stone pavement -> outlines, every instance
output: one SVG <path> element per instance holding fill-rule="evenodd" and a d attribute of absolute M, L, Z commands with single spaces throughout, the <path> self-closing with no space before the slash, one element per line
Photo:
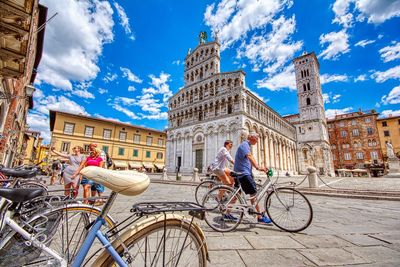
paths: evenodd
<path fill-rule="evenodd" d="M 294 234 L 285 232 L 274 226 L 255 224 L 241 224 L 235 232 L 223 233 L 215 232 L 202 221 L 198 221 L 206 235 L 211 259 L 210 266 L 354 266 L 400 266 L 400 207 L 399 202 L 393 201 L 340 198 L 308 195 L 314 210 L 314 217 L 311 226 L 303 232 Z M 129 210 L 132 204 L 142 201 L 194 201 L 194 186 L 153 183 L 145 193 L 136 197 L 130 197 L 119 195 L 111 211 L 112 216 L 119 221 L 129 216 Z"/>

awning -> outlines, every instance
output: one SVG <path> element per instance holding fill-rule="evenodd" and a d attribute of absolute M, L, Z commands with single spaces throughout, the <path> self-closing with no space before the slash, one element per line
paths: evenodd
<path fill-rule="evenodd" d="M 145 168 L 152 169 L 154 168 L 154 164 L 149 162 L 143 162 L 143 165 Z"/>
<path fill-rule="evenodd" d="M 130 168 L 141 168 L 143 167 L 143 163 L 142 162 L 134 161 L 129 161 L 129 164 Z"/>
<path fill-rule="evenodd" d="M 127 168 L 128 166 L 126 162 L 124 161 L 120 161 L 114 160 L 113 163 L 114 163 L 114 167 L 119 168 Z"/>
<path fill-rule="evenodd" d="M 155 165 L 157 169 L 161 170 L 164 169 L 165 164 L 164 166 L 164 164 L 159 164 L 155 163 L 154 165 Z"/>

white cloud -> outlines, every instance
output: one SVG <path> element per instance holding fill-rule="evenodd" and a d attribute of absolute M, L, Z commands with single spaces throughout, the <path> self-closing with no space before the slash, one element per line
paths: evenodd
<path fill-rule="evenodd" d="M 397 66 L 382 72 L 378 71 L 377 71 L 370 76 L 376 80 L 376 82 L 381 83 L 382 83 L 386 81 L 386 80 L 393 79 L 400 79 L 400 65 L 398 66 Z"/>
<path fill-rule="evenodd" d="M 345 28 L 348 28 L 352 26 L 353 22 L 353 16 L 350 12 L 349 14 L 349 9 L 350 1 L 348 0 L 336 0 L 336 1 L 333 5 L 332 10 L 333 10 L 335 14 L 335 19 L 334 17 L 333 23 L 337 23 L 341 25 Z"/>
<path fill-rule="evenodd" d="M 172 64 L 177 65 L 179 66 L 181 63 L 181 61 L 180 60 L 176 60 L 172 62 Z M 182 63 L 183 63 L 183 62 L 182 61 Z"/>
<path fill-rule="evenodd" d="M 102 94 L 108 93 L 108 90 L 103 88 L 99 88 L 98 91 L 101 95 Z"/>
<path fill-rule="evenodd" d="M 137 89 L 133 86 L 128 86 L 128 91 L 132 92 L 136 90 Z"/>
<path fill-rule="evenodd" d="M 322 94 L 323 100 L 323 102 L 326 103 L 330 103 L 330 98 L 328 93 L 324 93 Z"/>
<path fill-rule="evenodd" d="M 124 28 L 125 32 L 131 40 L 135 40 L 135 37 L 131 29 L 128 16 L 127 16 L 125 11 L 122 6 L 121 6 L 116 2 L 114 2 L 114 5 L 116 9 L 120 19 L 120 23 L 123 28 Z"/>
<path fill-rule="evenodd" d="M 291 90 L 296 90 L 296 86 L 295 79 L 294 69 L 293 65 L 290 65 L 287 67 L 281 72 L 271 77 L 267 77 L 261 80 L 257 80 L 256 84 L 258 88 L 266 88 L 269 90 L 274 91 L 278 91 L 282 89 L 288 88 Z"/>
<path fill-rule="evenodd" d="M 358 42 L 354 45 L 356 46 L 360 46 L 364 48 L 366 46 L 375 42 L 375 40 L 362 40 Z"/>
<path fill-rule="evenodd" d="M 133 73 L 132 72 L 130 69 L 126 68 L 120 67 L 120 69 L 123 73 L 123 77 L 126 77 L 129 81 L 138 83 L 142 83 L 142 80 L 137 76 Z"/>
<path fill-rule="evenodd" d="M 400 102 L 400 86 L 396 86 L 390 91 L 388 95 L 384 95 L 381 100 L 381 101 L 384 105 L 391 104 L 399 104 Z"/>
<path fill-rule="evenodd" d="M 82 98 L 87 99 L 95 99 L 94 95 L 86 90 L 73 90 L 72 93 L 73 94 Z"/>
<path fill-rule="evenodd" d="M 339 94 L 332 95 L 332 93 L 323 93 L 322 95 L 324 103 L 338 103 L 340 100 L 341 95 Z"/>
<path fill-rule="evenodd" d="M 361 12 L 360 19 L 364 18 L 364 17 L 368 18 L 369 23 L 379 24 L 394 17 L 400 16 L 400 0 L 356 0 L 356 5 L 357 9 Z"/>
<path fill-rule="evenodd" d="M 165 104 L 168 100 L 173 94 L 171 90 L 169 89 L 169 85 L 166 83 L 170 81 L 170 74 L 169 74 L 162 72 L 161 73 L 159 77 L 157 77 L 153 75 L 149 75 L 149 77 L 151 80 L 150 84 L 156 87 L 157 91 L 152 93 L 153 94 L 162 94 L 163 96 L 163 101 Z"/>
<path fill-rule="evenodd" d="M 290 7 L 293 3 L 287 0 L 265 0 L 261 1 L 255 0 L 242 1 L 222 0 L 217 6 L 213 3 L 207 7 L 204 16 L 204 20 L 206 25 L 210 26 L 214 35 L 217 33 L 223 50 L 238 40 L 247 35 L 248 31 L 261 28 L 272 21 L 275 16 L 286 7 Z"/>
<path fill-rule="evenodd" d="M 327 109 L 325 112 L 326 117 L 330 119 L 336 117 L 334 116 L 339 115 L 351 112 L 354 109 L 351 107 L 346 107 L 348 108 L 338 109 Z"/>
<path fill-rule="evenodd" d="M 127 122 L 122 122 L 120 119 L 111 117 L 107 117 L 97 113 L 93 115 L 95 116 L 94 117 L 107 120 L 116 121 L 116 122 L 129 123 Z"/>
<path fill-rule="evenodd" d="M 379 50 L 379 52 L 381 55 L 382 60 L 385 62 L 394 61 L 392 60 L 400 59 L 400 42 L 393 42 L 393 45 L 391 46 L 387 46 Z"/>
<path fill-rule="evenodd" d="M 107 83 L 115 80 L 119 77 L 118 76 L 117 74 L 108 72 L 104 78 L 103 79 L 104 82 Z"/>
<path fill-rule="evenodd" d="M 323 74 L 320 76 L 320 80 L 321 84 L 326 84 L 332 82 L 344 82 L 348 81 L 348 76 L 346 75 L 342 75 L 332 74 L 334 75 L 327 74 Z"/>
<path fill-rule="evenodd" d="M 123 113 L 127 116 L 132 119 L 135 119 L 136 120 L 141 118 L 138 116 L 133 112 L 117 104 L 113 104 L 112 106 L 114 109 Z"/>
<path fill-rule="evenodd" d="M 253 65 L 257 68 L 264 67 L 263 71 L 267 73 L 275 72 L 278 69 L 285 65 L 289 60 L 293 58 L 295 53 L 301 49 L 303 42 L 301 41 L 294 42 L 290 40 L 291 35 L 296 31 L 296 24 L 294 15 L 291 19 L 286 19 L 282 16 L 278 19 L 271 22 L 272 26 L 272 31 L 265 36 L 258 36 L 254 35 L 250 40 L 249 43 L 242 43 L 241 47 L 239 48 L 237 57 L 240 58 L 244 57 L 248 58 Z"/>
<path fill-rule="evenodd" d="M 48 116 L 38 113 L 33 113 L 31 111 L 28 115 L 27 119 L 27 123 L 29 126 L 30 130 L 32 130 L 40 132 L 42 134 L 40 135 L 43 139 L 44 143 L 50 143 L 51 136 Z"/>
<path fill-rule="evenodd" d="M 385 118 L 397 116 L 400 116 L 400 110 L 384 110 L 380 112 L 379 117 L 380 118 Z"/>
<path fill-rule="evenodd" d="M 348 35 L 345 30 L 341 30 L 343 31 L 335 32 L 331 32 L 326 34 L 322 34 L 320 37 L 320 43 L 323 47 L 324 44 L 328 44 L 327 48 L 318 56 L 325 59 L 329 59 L 336 60 L 342 54 L 348 53 L 350 51 L 348 41 Z"/>
<path fill-rule="evenodd" d="M 124 97 L 116 97 L 115 100 L 117 103 L 121 103 L 126 106 L 131 106 L 136 104 L 137 103 L 136 99 Z"/>
<path fill-rule="evenodd" d="M 364 81 L 368 79 L 367 78 L 365 74 L 361 74 L 363 75 L 358 75 L 360 76 L 356 77 L 354 81 L 356 82 L 360 81 Z"/>
<path fill-rule="evenodd" d="M 48 7 L 48 14 L 59 13 L 51 22 L 46 25 L 46 30 L 42 60 L 39 66 L 37 79 L 39 83 L 44 82 L 61 89 L 66 90 L 72 90 L 74 82 L 81 82 L 95 79 L 100 69 L 97 65 L 99 56 L 101 55 L 104 44 L 113 41 L 113 35 L 112 29 L 114 25 L 112 17 L 113 11 L 108 1 L 76 1 L 72 0 L 58 1 L 43 0 L 41 3 Z"/>

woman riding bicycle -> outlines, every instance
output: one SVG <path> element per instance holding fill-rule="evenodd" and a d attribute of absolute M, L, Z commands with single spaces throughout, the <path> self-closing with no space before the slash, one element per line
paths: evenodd
<path fill-rule="evenodd" d="M 210 170 L 219 178 L 222 183 L 226 185 L 232 186 L 234 185 L 234 181 L 233 177 L 230 176 L 231 171 L 227 166 L 228 161 L 234 164 L 234 161 L 232 157 L 229 152 L 233 146 L 233 142 L 231 140 L 227 140 L 224 142 L 224 146 L 219 149 L 215 158 L 213 162 L 209 167 Z"/>

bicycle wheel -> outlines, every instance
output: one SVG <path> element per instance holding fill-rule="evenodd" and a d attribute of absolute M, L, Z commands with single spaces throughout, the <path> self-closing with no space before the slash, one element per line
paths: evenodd
<path fill-rule="evenodd" d="M 34 238 L 43 243 L 59 254 L 69 263 L 73 261 L 90 228 L 87 227 L 97 218 L 101 210 L 88 205 L 80 204 L 73 204 L 42 212 L 37 214 L 30 219 L 24 227 L 27 232 L 35 234 Z M 21 266 L 29 263 L 30 266 L 42 266 L 55 261 L 38 248 L 31 245 L 17 233 L 13 232 L 6 243 L 0 251 L 0 266 Z M 107 215 L 106 222 L 106 229 L 114 226 L 115 224 L 112 218 Z M 92 246 L 88 254 L 89 255 L 101 247 L 100 243 Z"/>
<path fill-rule="evenodd" d="M 211 189 L 217 184 L 215 181 L 211 180 L 207 180 L 203 181 L 196 187 L 195 192 L 195 199 L 197 204 L 201 205 L 202 203 L 202 201 L 207 192 Z"/>
<path fill-rule="evenodd" d="M 202 205 L 206 208 L 205 217 L 205 221 L 210 227 L 216 231 L 221 232 L 226 232 L 231 231 L 237 228 L 241 221 L 243 216 L 243 210 L 238 206 L 247 204 L 239 194 L 235 195 L 235 190 L 228 186 L 219 185 L 210 190 L 203 199 Z"/>
<path fill-rule="evenodd" d="M 278 188 L 273 191 L 266 197 L 265 206 L 266 211 L 269 217 L 276 226 L 283 230 L 290 232 L 298 232 L 303 230 L 307 228 L 311 223 L 313 216 L 313 212 L 311 204 L 308 200 L 303 194 L 296 190 L 292 188 Z"/>
<path fill-rule="evenodd" d="M 197 266 L 201 267 L 206 265 L 207 256 L 205 240 L 198 231 L 196 227 L 187 220 L 179 219 L 167 219 L 165 220 L 158 220 L 150 224 L 131 235 L 123 244 L 127 249 L 125 251 L 123 245 L 119 245 L 116 249 L 122 258 L 131 266 Z M 116 264 L 111 256 L 107 253 L 107 258 L 102 262 L 101 266 L 116 266 Z M 136 225 L 138 229 L 141 227 Z"/>

